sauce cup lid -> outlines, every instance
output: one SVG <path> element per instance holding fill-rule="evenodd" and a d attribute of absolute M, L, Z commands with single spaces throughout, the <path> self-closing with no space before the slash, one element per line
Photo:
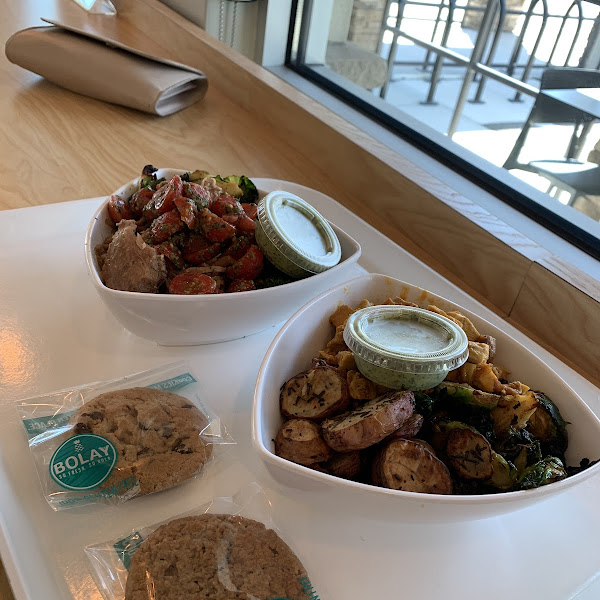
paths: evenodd
<path fill-rule="evenodd" d="M 448 318 L 431 311 L 415 307 L 394 305 L 378 305 L 362 309 L 354 313 L 348 318 L 343 335 L 345 343 L 357 356 L 374 365 L 392 370 L 411 373 L 439 373 L 457 368 L 466 362 L 468 355 L 468 339 L 462 328 Z"/>
<path fill-rule="evenodd" d="M 291 193 L 283 191 L 272 191 L 258 202 L 258 220 L 268 240 L 293 264 L 310 273 L 320 273 L 338 264 L 341 259 L 341 246 L 336 234 L 327 220 L 313 207 L 301 198 Z"/>

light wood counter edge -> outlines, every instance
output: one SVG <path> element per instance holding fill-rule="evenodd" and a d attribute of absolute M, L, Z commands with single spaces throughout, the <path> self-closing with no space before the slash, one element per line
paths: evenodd
<path fill-rule="evenodd" d="M 600 335 L 600 320 L 598 320 L 598 302 L 565 280 L 560 278 L 546 266 L 534 262 L 522 288 L 511 313 L 507 320 L 597 386 L 600 387 L 600 364 L 598 360 L 598 351 Z"/>
<path fill-rule="evenodd" d="M 598 377 L 597 365 L 600 361 L 599 344 L 581 353 L 575 347 L 561 353 L 556 335 L 539 321 L 534 310 L 525 310 L 524 306 L 534 307 L 537 301 L 527 290 L 549 297 L 568 285 L 570 306 L 558 306 L 564 331 L 584 333 L 585 322 L 600 318 L 600 283 L 545 249 L 447 185 L 265 69 L 227 47 L 187 20 L 156 0 L 116 0 L 120 15 L 151 35 L 153 41 L 169 48 L 164 55 L 199 68 L 207 74 L 210 84 L 232 98 L 247 111 L 272 127 L 275 135 L 294 140 L 294 148 L 313 162 L 316 170 L 329 176 L 332 184 L 320 190 L 332 195 L 352 211 L 522 330 L 534 333 L 537 340 L 588 377 Z M 573 299 L 586 310 L 585 317 L 572 308 Z M 543 268 L 545 276 L 540 278 L 538 267 Z"/>

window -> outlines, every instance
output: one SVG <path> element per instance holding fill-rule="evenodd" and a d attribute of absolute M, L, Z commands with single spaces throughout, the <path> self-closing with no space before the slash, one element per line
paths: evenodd
<path fill-rule="evenodd" d="M 502 199 L 595 257 L 600 258 L 600 42 L 600 0 L 422 0 L 296 0 L 294 4 L 287 60 L 288 66 L 480 184 Z"/>

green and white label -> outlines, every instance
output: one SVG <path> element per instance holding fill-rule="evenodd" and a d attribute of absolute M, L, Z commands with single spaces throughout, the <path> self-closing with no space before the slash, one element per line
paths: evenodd
<path fill-rule="evenodd" d="M 125 538 L 122 539 L 113 545 L 113 547 L 126 568 L 129 571 L 132 558 L 144 539 L 139 532 L 134 532 L 134 533 Z"/>
<path fill-rule="evenodd" d="M 174 392 L 183 388 L 192 383 L 196 383 L 198 381 L 189 373 L 185 373 L 178 376 L 153 384 L 146 386 L 149 388 L 161 390 Z"/>
<path fill-rule="evenodd" d="M 60 428 L 68 424 L 70 418 L 76 411 L 76 409 L 67 412 L 55 414 L 54 415 L 27 419 L 23 419 L 23 424 L 29 437 L 33 437 L 47 431 Z"/>
<path fill-rule="evenodd" d="M 107 438 L 94 434 L 82 434 L 70 438 L 60 445 L 51 458 L 49 468 L 51 478 L 62 487 L 71 490 L 89 490 L 98 486 L 108 478 L 114 467 L 118 457 L 116 448 Z"/>

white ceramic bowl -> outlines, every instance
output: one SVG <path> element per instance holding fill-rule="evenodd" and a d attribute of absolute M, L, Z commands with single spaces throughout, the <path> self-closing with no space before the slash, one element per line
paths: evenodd
<path fill-rule="evenodd" d="M 296 374 L 310 367 L 311 360 L 332 336 L 332 330 L 327 318 L 340 304 L 357 305 L 364 297 L 376 303 L 400 294 L 420 305 L 430 301 L 445 310 L 458 309 L 472 320 L 481 333 L 493 335 L 497 340 L 497 353 L 495 362 L 509 369 L 513 378 L 544 392 L 556 403 L 569 426 L 568 465 L 577 465 L 584 456 L 593 460 L 600 458 L 600 421 L 582 400 L 544 363 L 525 347 L 493 325 L 468 311 L 417 287 L 383 275 L 368 274 L 332 288 L 306 304 L 287 321 L 270 346 L 261 365 L 255 389 L 252 421 L 253 443 L 271 476 L 279 483 L 289 487 L 295 498 L 320 506 L 327 505 L 340 511 L 399 522 L 421 522 L 432 523 L 474 520 L 497 516 L 530 506 L 570 488 L 600 472 L 600 462 L 570 478 L 536 489 L 477 496 L 455 495 L 438 495 L 392 490 L 342 479 L 293 463 L 275 455 L 273 441 L 283 421 L 279 409 L 279 392 L 283 383 Z"/>
<path fill-rule="evenodd" d="M 94 249 L 110 235 L 111 230 L 106 201 L 101 205 L 92 218 L 88 227 L 85 243 L 85 253 L 89 274 L 95 288 L 108 309 L 126 329 L 143 338 L 154 341 L 161 345 L 195 345 L 220 342 L 240 338 L 259 332 L 284 321 L 308 300 L 332 286 L 355 276 L 356 263 L 361 253 L 360 245 L 347 234 L 332 224 L 341 244 L 342 256 L 340 263 L 325 272 L 280 286 L 244 292 L 192 296 L 130 292 L 110 289 L 103 284 L 100 277 Z M 137 178 L 113 192 L 123 197 L 129 197 L 137 188 Z M 170 177 L 187 171 L 174 169 L 158 169 L 157 177 Z"/>

